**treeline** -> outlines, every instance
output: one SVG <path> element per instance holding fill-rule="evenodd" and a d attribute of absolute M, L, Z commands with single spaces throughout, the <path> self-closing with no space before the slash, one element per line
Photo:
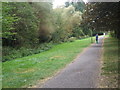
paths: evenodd
<path fill-rule="evenodd" d="M 83 23 L 83 25 L 89 27 L 87 28 L 91 28 L 94 31 L 102 31 L 106 32 L 110 31 L 110 32 L 112 36 L 117 38 L 120 39 L 120 32 L 118 23 L 120 22 L 119 15 L 120 14 L 119 5 L 120 3 L 118 2 L 90 2 L 92 3 L 87 3 L 86 6 L 86 11 L 85 11 L 83 16 L 84 16 L 83 20 L 81 21 L 85 21 Z"/>
<path fill-rule="evenodd" d="M 80 8 L 80 10 L 76 9 L 75 4 L 73 6 L 72 4 L 68 5 L 65 7 L 61 7 L 54 9 L 52 7 L 52 3 L 48 2 L 33 3 L 29 2 L 3 2 L 2 5 L 2 34 L 3 54 L 3 61 L 11 60 L 20 57 L 27 56 L 33 54 L 39 53 L 52 47 L 53 43 L 59 43 L 63 42 L 72 41 L 76 39 L 81 39 L 79 38 L 87 37 L 89 32 L 84 28 L 80 27 L 82 20 L 82 13 L 84 12 L 83 8 Z M 83 5 L 82 7 L 85 5 L 83 3 Z M 45 44 L 48 43 L 50 44 Z"/>

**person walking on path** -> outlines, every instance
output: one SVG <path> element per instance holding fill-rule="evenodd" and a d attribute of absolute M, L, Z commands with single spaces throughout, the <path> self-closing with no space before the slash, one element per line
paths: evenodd
<path fill-rule="evenodd" d="M 38 84 L 37 87 L 38 88 L 98 88 L 99 84 L 100 75 L 101 63 L 100 61 L 101 57 L 103 41 L 104 37 L 103 36 L 99 36 L 99 44 L 97 48 L 95 44 L 93 44 L 88 48 L 83 51 L 83 53 L 79 54 L 79 56 L 72 62 L 66 66 L 66 67 L 53 77 L 42 84 Z"/>
<path fill-rule="evenodd" d="M 96 42 L 98 45 L 98 34 L 96 34 Z"/>

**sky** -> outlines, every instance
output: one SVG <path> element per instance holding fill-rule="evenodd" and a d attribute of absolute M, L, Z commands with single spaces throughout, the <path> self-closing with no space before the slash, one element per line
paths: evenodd
<path fill-rule="evenodd" d="M 53 3 L 53 8 L 57 8 L 59 6 L 64 5 L 67 0 L 54 0 Z"/>
<path fill-rule="evenodd" d="M 55 0 L 53 1 L 53 8 L 57 8 L 58 6 L 65 5 L 65 3 L 66 1 L 72 1 L 72 0 Z M 83 0 L 86 4 L 87 0 Z M 73 0 L 74 1 L 74 0 Z"/>

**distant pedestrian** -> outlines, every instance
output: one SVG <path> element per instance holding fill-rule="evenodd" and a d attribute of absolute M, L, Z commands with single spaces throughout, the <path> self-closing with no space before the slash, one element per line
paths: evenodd
<path fill-rule="evenodd" d="M 96 34 L 96 42 L 98 45 L 98 34 Z"/>

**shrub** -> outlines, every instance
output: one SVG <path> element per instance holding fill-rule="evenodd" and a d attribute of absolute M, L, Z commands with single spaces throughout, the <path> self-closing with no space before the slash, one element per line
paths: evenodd
<path fill-rule="evenodd" d="M 72 42 L 76 40 L 76 37 L 71 37 L 67 40 L 70 42 Z"/>
<path fill-rule="evenodd" d="M 14 59 L 23 57 L 28 56 L 33 54 L 37 54 L 48 50 L 51 48 L 52 48 L 53 44 L 51 43 L 42 43 L 44 44 L 40 44 L 39 46 L 36 46 L 36 48 L 30 48 L 22 47 L 18 49 L 10 47 L 3 47 L 2 51 L 3 55 L 2 60 L 3 62 L 13 60 Z"/>

